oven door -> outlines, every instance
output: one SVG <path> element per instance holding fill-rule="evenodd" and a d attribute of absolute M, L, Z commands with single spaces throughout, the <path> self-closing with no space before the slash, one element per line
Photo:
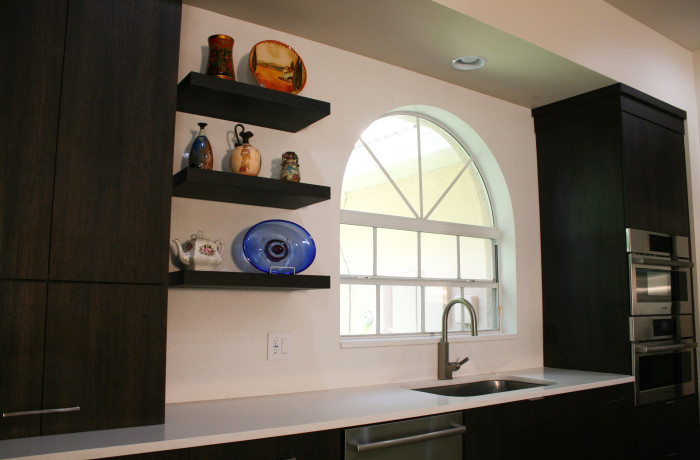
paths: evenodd
<path fill-rule="evenodd" d="M 691 339 L 684 340 L 670 340 L 653 342 L 633 343 L 635 384 L 636 388 L 636 404 L 639 405 L 668 400 L 695 393 L 695 349 L 698 345 Z"/>
<path fill-rule="evenodd" d="M 649 315 L 688 314 L 692 313 L 690 270 L 693 264 L 687 261 L 680 261 L 647 257 L 631 254 L 629 255 L 630 270 L 631 315 Z"/>

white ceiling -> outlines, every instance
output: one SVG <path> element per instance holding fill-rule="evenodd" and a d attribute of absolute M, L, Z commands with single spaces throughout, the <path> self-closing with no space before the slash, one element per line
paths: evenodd
<path fill-rule="evenodd" d="M 605 0 L 606 2 L 640 22 L 655 30 L 690 51 L 700 50 L 700 0 Z"/>
<path fill-rule="evenodd" d="M 533 108 L 612 84 L 613 80 L 555 54 L 430 0 L 401 0 L 401 8 L 396 8 L 396 0 L 295 0 L 291 1 L 267 0 L 183 0 L 187 4 L 308 39 L 391 64 L 505 100 L 529 108 Z M 700 18 L 696 8 L 681 9 L 667 8 L 668 4 L 700 5 L 700 0 L 605 0 L 620 10 L 643 11 L 656 5 L 656 22 L 661 23 L 658 12 Z M 466 72 L 454 71 L 449 64 L 451 60 L 465 54 L 465 48 L 470 53 L 488 58 L 488 64 L 478 71 Z M 690 40 L 692 35 L 698 36 L 699 22 L 695 22 L 695 29 L 677 39 Z"/>

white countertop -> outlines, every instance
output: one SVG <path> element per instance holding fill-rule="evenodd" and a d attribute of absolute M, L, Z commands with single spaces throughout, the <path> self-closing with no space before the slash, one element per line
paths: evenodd
<path fill-rule="evenodd" d="M 538 368 L 496 373 L 475 375 L 445 381 L 433 380 L 290 394 L 166 405 L 165 424 L 150 426 L 45 436 L 0 441 L 0 459 L 28 458 L 35 459 L 87 459 L 184 448 L 355 426 L 463 410 L 472 408 L 633 382 L 634 378 L 630 376 L 545 368 Z M 414 391 L 410 389 L 483 380 L 510 377 L 522 380 L 544 380 L 555 383 L 546 386 L 471 397 L 449 397 Z"/>

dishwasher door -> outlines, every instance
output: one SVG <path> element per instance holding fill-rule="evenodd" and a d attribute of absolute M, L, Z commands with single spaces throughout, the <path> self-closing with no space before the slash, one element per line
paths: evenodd
<path fill-rule="evenodd" d="M 345 460 L 462 460 L 463 437 L 466 430 L 463 424 L 463 417 L 461 412 L 452 413 L 368 426 L 345 429 Z"/>

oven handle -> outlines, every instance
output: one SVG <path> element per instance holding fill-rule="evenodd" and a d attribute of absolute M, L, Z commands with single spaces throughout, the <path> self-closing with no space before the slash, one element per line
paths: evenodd
<path fill-rule="evenodd" d="M 635 345 L 635 352 L 639 354 L 646 354 L 659 352 L 676 351 L 681 351 L 683 350 L 697 348 L 698 344 L 696 342 L 692 342 L 688 343 L 669 345 L 655 346 Z"/>
<path fill-rule="evenodd" d="M 682 261 L 671 260 L 652 258 L 633 256 L 632 258 L 632 262 L 637 264 L 665 266 L 677 268 L 690 268 L 694 267 L 694 263 L 690 262 Z"/>

